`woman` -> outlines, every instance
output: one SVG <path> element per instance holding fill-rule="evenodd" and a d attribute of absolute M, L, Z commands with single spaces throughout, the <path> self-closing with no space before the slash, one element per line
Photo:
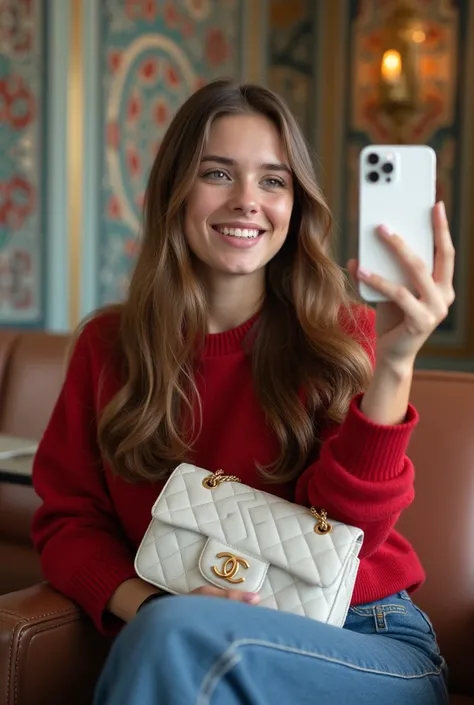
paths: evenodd
<path fill-rule="evenodd" d="M 120 632 L 99 684 L 95 702 L 102 705 L 220 703 L 369 703 L 440 704 L 446 700 L 445 670 L 430 623 L 408 597 L 424 580 L 423 570 L 411 545 L 393 529 L 401 512 L 413 500 L 413 467 L 404 453 L 418 416 L 408 402 L 416 354 L 451 305 L 454 254 L 443 204 L 434 207 L 435 267 L 431 275 L 404 245 L 402 238 L 381 227 L 379 235 L 408 271 L 417 295 L 349 264 L 350 273 L 386 295 L 390 302 L 377 307 L 377 326 L 369 309 L 350 304 L 343 274 L 327 253 L 330 216 L 315 179 L 308 151 L 295 120 L 280 99 L 264 88 L 218 81 L 201 89 L 183 105 L 171 124 L 152 167 L 146 196 L 143 244 L 124 306 L 97 314 L 84 327 L 74 348 L 65 384 L 35 460 L 34 486 L 44 501 L 34 520 L 33 534 L 47 580 L 82 607 L 104 634 Z M 258 606 L 258 595 L 206 586 L 187 596 L 166 596 L 134 574 L 133 557 L 149 522 L 151 508 L 172 468 L 185 458 L 206 469 L 238 475 L 243 482 L 304 505 L 324 506 L 329 516 L 363 528 L 365 536 L 352 605 L 343 629 Z"/>

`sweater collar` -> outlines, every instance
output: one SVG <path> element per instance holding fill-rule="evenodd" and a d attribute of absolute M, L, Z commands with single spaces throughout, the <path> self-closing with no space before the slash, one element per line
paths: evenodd
<path fill-rule="evenodd" d="M 217 357 L 242 352 L 242 343 L 259 316 L 259 312 L 239 326 L 230 330 L 221 333 L 207 334 L 205 337 L 203 353 L 203 357 Z"/>

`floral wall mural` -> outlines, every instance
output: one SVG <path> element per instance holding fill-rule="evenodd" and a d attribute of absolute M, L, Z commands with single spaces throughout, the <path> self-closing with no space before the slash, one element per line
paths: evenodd
<path fill-rule="evenodd" d="M 125 293 L 136 249 L 144 191 L 150 166 L 165 131 L 176 110 L 195 89 L 212 78 L 239 76 L 242 3 L 236 0 L 105 0 L 101 20 L 101 69 L 103 93 L 102 130 L 104 147 L 102 166 L 102 210 L 100 217 L 99 289 L 100 303 L 119 300 Z"/>
<path fill-rule="evenodd" d="M 44 185 L 43 172 L 44 134 L 43 101 L 45 88 L 44 77 L 44 53 L 43 4 L 41 0 L 1 0 L 0 5 L 0 272 L 0 324 L 6 322 L 18 324 L 41 325 L 44 318 L 44 300 L 43 296 L 44 278 L 44 250 L 46 242 L 44 235 Z"/>

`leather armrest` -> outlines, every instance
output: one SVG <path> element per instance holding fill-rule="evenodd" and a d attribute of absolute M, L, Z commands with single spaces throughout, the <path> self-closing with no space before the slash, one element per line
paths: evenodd
<path fill-rule="evenodd" d="M 12 705 L 90 705 L 95 684 L 112 642 L 100 635 L 90 621 L 77 606 L 46 584 L 46 582 L 20 591 L 0 596 L 0 702 Z"/>

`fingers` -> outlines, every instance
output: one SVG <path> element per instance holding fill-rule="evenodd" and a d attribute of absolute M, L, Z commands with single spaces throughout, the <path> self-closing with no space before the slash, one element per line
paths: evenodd
<path fill-rule="evenodd" d="M 246 592 L 238 590 L 226 590 L 212 586 L 204 586 L 192 591 L 192 594 L 204 595 L 248 603 L 251 604 L 257 604 L 259 601 L 259 597 L 257 593 Z"/>
<path fill-rule="evenodd" d="M 244 592 L 236 590 L 228 590 L 227 593 L 227 599 L 235 600 L 244 602 L 252 604 L 257 604 L 259 601 L 259 597 L 257 593 Z"/>
<path fill-rule="evenodd" d="M 446 292 L 449 306 L 454 300 L 453 280 L 455 261 L 455 249 L 453 244 L 446 213 L 445 207 L 443 202 L 438 202 L 433 209 L 433 223 L 435 247 L 435 258 L 433 274 L 433 278 L 434 282 L 442 287 Z"/>
<path fill-rule="evenodd" d="M 358 276 L 360 279 L 376 290 L 381 293 L 390 301 L 396 304 L 399 310 L 401 311 L 411 334 L 416 335 L 421 335 L 433 329 L 437 323 L 437 318 L 430 306 L 426 306 L 423 302 L 415 297 L 406 287 L 392 283 L 378 275 L 359 269 Z"/>
<path fill-rule="evenodd" d="M 438 296 L 436 286 L 432 274 L 428 269 L 424 261 L 413 252 L 406 244 L 402 237 L 389 231 L 384 225 L 378 228 L 379 236 L 402 264 L 404 268 L 407 272 L 410 280 L 413 284 L 413 288 L 418 294 L 420 299 L 430 303 L 434 303 Z"/>
<path fill-rule="evenodd" d="M 398 305 L 407 315 L 415 317 L 421 316 L 424 304 L 424 316 L 420 323 L 421 328 L 435 326 L 446 317 L 449 307 L 454 300 L 453 278 L 454 270 L 454 249 L 447 221 L 444 203 L 438 202 L 433 209 L 433 220 L 435 251 L 435 260 L 432 274 L 424 262 L 407 246 L 402 237 L 391 233 L 384 225 L 378 228 L 379 235 L 405 268 L 413 285 L 414 294 L 404 287 L 392 283 L 375 274 L 359 269 L 356 276 Z"/>

